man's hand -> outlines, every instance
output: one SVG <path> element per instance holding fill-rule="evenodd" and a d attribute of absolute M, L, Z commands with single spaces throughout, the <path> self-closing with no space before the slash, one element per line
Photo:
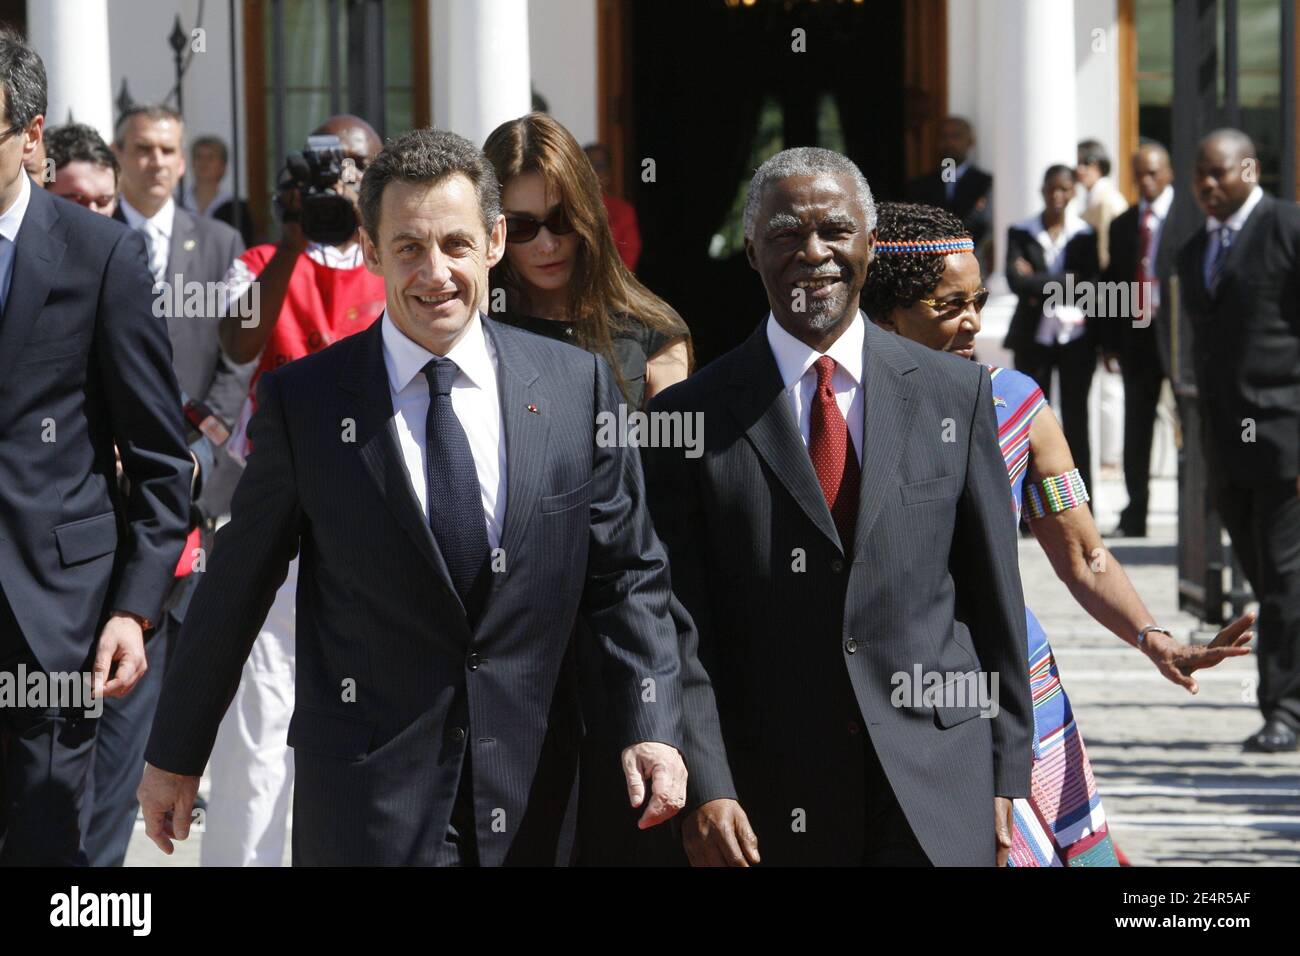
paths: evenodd
<path fill-rule="evenodd" d="M 148 669 L 144 648 L 143 632 L 139 619 L 127 613 L 115 612 L 107 621 L 100 635 L 92 675 L 93 696 L 124 697 L 129 693 Z M 117 669 L 110 680 L 109 675 L 115 662 Z"/>
<path fill-rule="evenodd" d="M 644 742 L 626 748 L 620 755 L 631 806 L 635 808 L 647 803 L 646 809 L 638 823 L 639 829 L 646 829 L 670 819 L 685 805 L 687 770 L 681 756 L 675 748 L 662 743 Z M 645 780 L 651 782 L 651 795 L 648 803 L 645 798 Z"/>
<path fill-rule="evenodd" d="M 1006 867 L 1012 843 L 1013 821 L 1013 802 L 1010 798 L 1002 797 L 994 797 L 995 832 L 997 843 L 996 866 L 1001 867 Z"/>
<path fill-rule="evenodd" d="M 1251 652 L 1245 646 L 1254 636 L 1249 629 L 1255 618 L 1254 612 L 1248 612 L 1221 630 L 1209 644 L 1203 646 L 1183 645 L 1168 636 L 1158 632 L 1149 632 L 1143 643 L 1143 649 L 1149 658 L 1166 678 L 1194 694 L 1198 692 L 1199 686 L 1191 674 L 1198 669 L 1215 666 L 1228 657 L 1247 655 Z"/>
<path fill-rule="evenodd" d="M 1012 262 L 1012 267 L 1017 274 L 1023 276 L 1028 276 L 1033 274 L 1033 267 L 1031 263 L 1022 257 L 1018 257 Z"/>
<path fill-rule="evenodd" d="M 194 803 L 201 777 L 180 775 L 165 771 L 146 763 L 144 774 L 137 792 L 137 798 L 146 823 L 146 834 L 164 854 L 171 855 L 174 849 L 172 840 L 184 840 L 188 837 Z"/>
<path fill-rule="evenodd" d="M 683 843 L 690 865 L 698 867 L 719 867 L 723 866 L 746 867 L 760 862 L 757 839 L 740 804 L 733 799 L 717 799 L 702 805 L 686 817 L 683 826 Z"/>

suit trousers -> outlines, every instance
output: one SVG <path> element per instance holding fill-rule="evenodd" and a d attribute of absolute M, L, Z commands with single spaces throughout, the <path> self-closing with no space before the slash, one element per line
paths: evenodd
<path fill-rule="evenodd" d="M 932 864 L 916 837 L 896 796 L 867 733 L 863 733 L 866 807 L 864 866 L 899 867 L 930 867 Z"/>
<path fill-rule="evenodd" d="M 97 720 L 86 716 L 84 711 L 52 707 L 0 706 L 0 789 L 4 800 L 0 807 L 0 866 L 86 866 L 88 861 L 81 839 L 80 817 L 92 760 Z M 28 682 L 19 683 L 19 666 L 27 675 L 43 670 L 23 636 L 6 598 L 0 593 L 0 677 L 21 692 Z"/>
<path fill-rule="evenodd" d="M 86 798 L 82 810 L 82 829 L 89 865 L 97 867 L 122 867 L 133 834 L 138 810 L 137 792 L 144 768 L 144 753 L 162 685 L 169 643 L 179 631 L 181 622 L 165 611 L 162 623 L 145 645 L 148 670 L 127 697 L 106 699 L 96 738 Z"/>
<path fill-rule="evenodd" d="M 1279 718 L 1300 731 L 1300 503 L 1294 478 L 1258 486 L 1242 486 L 1231 483 L 1218 474 L 1214 482 L 1216 504 L 1231 539 L 1234 551 L 1260 604 L 1256 629 L 1260 678 L 1257 698 L 1265 719 Z"/>
<path fill-rule="evenodd" d="M 1055 344 L 1047 346 L 1036 343 L 1014 352 L 1015 368 L 1033 378 L 1049 399 L 1051 395 L 1051 381 L 1053 369 L 1059 374 L 1062 427 L 1076 465 L 1090 494 L 1094 491 L 1091 476 L 1091 447 L 1088 408 L 1089 393 L 1097 362 L 1096 347 L 1090 337 L 1084 336 L 1065 345 Z"/>
<path fill-rule="evenodd" d="M 1141 338 L 1140 343 L 1126 349 L 1120 357 L 1124 386 L 1124 447 L 1123 460 L 1126 489 L 1129 501 L 1120 518 L 1120 524 L 1125 530 L 1144 531 L 1148 517 L 1151 458 L 1156 412 L 1164 379 L 1163 371 L 1153 333 Z"/>

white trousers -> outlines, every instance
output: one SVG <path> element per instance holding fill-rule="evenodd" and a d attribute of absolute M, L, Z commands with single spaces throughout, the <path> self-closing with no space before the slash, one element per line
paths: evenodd
<path fill-rule="evenodd" d="M 222 721 L 209 762 L 210 792 L 200 855 L 201 866 L 280 866 L 284 861 L 294 773 L 293 753 L 286 741 L 295 695 L 295 609 L 298 563 L 295 558 L 246 661 L 238 689 Z"/>

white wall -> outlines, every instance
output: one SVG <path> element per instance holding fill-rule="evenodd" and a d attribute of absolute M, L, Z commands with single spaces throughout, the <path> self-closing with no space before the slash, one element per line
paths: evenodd
<path fill-rule="evenodd" d="M 1032 118 L 1012 114 L 995 90 L 996 58 L 992 52 L 997 48 L 1003 0 L 948 0 L 948 90 L 949 112 L 969 118 L 976 127 L 977 143 L 974 152 L 976 163 L 989 170 L 993 166 L 992 143 L 1002 124 L 1032 122 Z M 1119 112 L 1117 0 L 1074 0 L 1075 114 L 1079 139 L 1098 138 L 1118 161 Z M 1056 161 L 1074 164 L 1074 150 L 1069 150 Z M 1044 4 L 1068 3 L 1072 0 L 1034 0 Z M 1098 29 L 1104 31 L 1098 43 L 1093 32 Z"/>
<path fill-rule="evenodd" d="M 597 140 L 598 130 L 597 79 L 597 20 L 595 0 L 531 0 L 529 11 L 530 62 L 534 89 L 548 101 L 551 115 L 568 128 L 581 145 Z"/>
<path fill-rule="evenodd" d="M 1075 0 L 1076 85 L 1077 93 L 1076 106 L 1079 139 L 1099 139 L 1108 150 L 1114 167 L 1123 160 L 1117 154 L 1119 142 L 1119 50 L 1116 0 Z"/>
<path fill-rule="evenodd" d="M 230 68 L 231 31 L 228 0 L 208 0 L 204 5 L 204 24 L 196 23 L 199 0 L 109 0 L 109 33 L 112 94 L 115 101 L 125 76 L 131 96 L 139 103 L 159 102 L 169 94 L 175 82 L 173 54 L 167 40 L 178 12 L 184 29 L 191 31 L 200 26 L 205 32 L 206 52 L 194 52 L 184 80 L 183 94 L 187 144 L 199 135 L 214 134 L 232 144 Z M 242 33 L 237 32 L 237 69 L 242 155 L 248 149 L 244 127 Z M 241 189 L 247 194 L 247 168 L 241 164 Z M 243 30 L 237 13 L 236 31 Z M 29 0 L 30 4 L 46 0 Z"/>

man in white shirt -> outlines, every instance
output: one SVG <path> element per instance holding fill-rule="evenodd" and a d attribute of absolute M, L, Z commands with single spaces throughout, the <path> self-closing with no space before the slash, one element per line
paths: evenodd
<path fill-rule="evenodd" d="M 1258 624 L 1259 704 L 1265 725 L 1243 743 L 1247 752 L 1294 752 L 1300 743 L 1300 395 L 1300 206 L 1267 196 L 1259 185 L 1260 164 L 1253 141 L 1240 130 L 1222 129 L 1209 134 L 1199 145 L 1192 182 L 1207 223 L 1180 249 L 1177 262 L 1183 304 L 1190 321 L 1196 382 L 1211 495 L 1260 607 Z"/>
<path fill-rule="evenodd" d="M 642 828 L 670 819 L 685 802 L 686 771 L 680 755 L 682 686 L 693 655 L 693 628 L 679 635 L 664 554 L 648 520 L 636 447 L 607 447 L 596 438 L 599 416 L 619 402 L 611 369 L 597 356 L 481 317 L 489 269 L 504 255 L 505 230 L 495 173 L 481 151 L 456 134 L 421 128 L 393 141 L 366 171 L 361 197 L 366 265 L 386 283 L 385 317 L 357 335 L 261 376 L 248 465 L 165 682 L 140 792 L 149 834 L 165 852 L 186 835 L 198 779 L 258 628 L 295 554 L 299 556 L 296 704 L 288 741 L 295 748 L 294 863 L 310 865 L 566 863 L 572 856 L 577 747 L 582 733 L 572 643 L 579 614 L 604 661 L 613 735 L 620 740 L 629 802 L 644 809 Z"/>

